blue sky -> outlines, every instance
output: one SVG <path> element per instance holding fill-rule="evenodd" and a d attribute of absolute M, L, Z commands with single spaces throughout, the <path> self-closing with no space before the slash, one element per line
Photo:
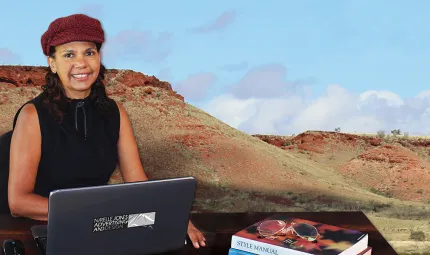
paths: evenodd
<path fill-rule="evenodd" d="M 186 101 L 201 108 L 229 124 L 248 133 L 274 133 L 281 134 L 301 132 L 311 129 L 334 130 L 335 126 L 349 132 L 373 132 L 398 128 L 411 133 L 430 134 L 430 94 L 428 90 L 430 82 L 430 33 L 427 32 L 429 1 L 340 1 L 283 1 L 279 0 L 255 1 L 204 1 L 182 0 L 93 2 L 76 0 L 71 2 L 43 1 L 44 5 L 28 1 L 2 1 L 0 53 L 0 64 L 47 65 L 40 46 L 40 37 L 54 18 L 80 12 L 101 19 L 106 33 L 104 64 L 109 68 L 131 69 L 169 81 L 178 92 L 185 96 Z"/>

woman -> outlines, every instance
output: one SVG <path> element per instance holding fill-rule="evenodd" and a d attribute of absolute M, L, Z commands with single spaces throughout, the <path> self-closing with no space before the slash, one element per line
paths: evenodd
<path fill-rule="evenodd" d="M 24 217 L 40 220 L 47 220 L 48 210 L 48 196 L 52 190 L 64 188 L 89 186 L 106 184 L 118 163 L 124 182 L 143 181 L 147 179 L 140 161 L 138 149 L 130 121 L 125 110 L 121 104 L 108 97 L 102 82 L 105 69 L 101 63 L 100 50 L 104 40 L 104 32 L 99 20 L 80 14 L 55 19 L 41 38 L 42 49 L 47 58 L 49 67 L 42 93 L 22 106 L 15 116 L 16 123 L 10 144 L 10 164 L 8 188 L 8 200 L 11 214 L 16 217 Z M 189 221 L 188 234 L 195 247 L 205 246 L 205 237 Z"/>

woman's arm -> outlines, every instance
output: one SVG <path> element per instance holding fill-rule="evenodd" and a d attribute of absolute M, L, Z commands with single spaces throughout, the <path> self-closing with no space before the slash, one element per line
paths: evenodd
<path fill-rule="evenodd" d="M 37 111 L 33 104 L 27 104 L 21 110 L 17 119 L 16 125 L 11 139 L 10 154 L 10 162 L 8 186 L 8 200 L 11 213 L 14 217 L 25 217 L 38 220 L 47 220 L 48 210 L 48 199 L 33 193 L 39 163 L 41 155 L 41 138 L 39 122 Z"/>
<path fill-rule="evenodd" d="M 118 142 L 118 146 L 119 164 L 120 171 L 125 182 L 131 182 L 142 181 L 149 180 L 145 174 L 140 158 L 136 141 L 128 115 L 123 107 L 120 103 L 117 103 L 120 111 L 120 137 Z M 188 228 L 188 234 L 195 248 L 199 248 L 201 246 L 206 246 L 205 242 L 206 240 L 202 233 L 189 221 Z"/>
<path fill-rule="evenodd" d="M 133 130 L 127 113 L 121 104 L 117 103 L 120 113 L 120 127 L 118 145 L 118 158 L 119 163 L 118 163 L 121 174 L 123 178 L 124 182 L 129 182 L 144 181 L 148 180 L 141 163 L 137 145 Z"/>

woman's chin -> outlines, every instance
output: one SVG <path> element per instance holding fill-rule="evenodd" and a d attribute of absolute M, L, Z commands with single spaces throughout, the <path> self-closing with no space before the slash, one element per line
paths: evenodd
<path fill-rule="evenodd" d="M 84 85 L 82 84 L 78 85 L 74 84 L 67 89 L 65 90 L 68 90 L 68 94 L 73 94 L 72 98 L 83 98 L 89 95 L 89 94 L 91 90 L 91 85 Z"/>
<path fill-rule="evenodd" d="M 71 87 L 76 90 L 83 91 L 85 91 L 91 89 L 92 84 L 93 86 L 94 81 L 92 81 L 78 82 L 74 81 L 71 85 L 72 85 Z"/>
<path fill-rule="evenodd" d="M 71 87 L 74 89 L 74 90 L 83 92 L 87 91 L 91 89 L 91 84 L 79 84 Z"/>

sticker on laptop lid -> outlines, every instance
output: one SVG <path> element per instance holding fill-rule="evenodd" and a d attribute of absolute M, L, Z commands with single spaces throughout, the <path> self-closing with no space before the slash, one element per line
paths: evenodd
<path fill-rule="evenodd" d="M 152 228 L 152 226 L 155 222 L 155 212 L 150 212 L 146 213 L 143 213 L 126 215 L 108 216 L 96 218 L 93 221 L 93 232 L 100 232 L 118 229 L 121 229 L 137 227 L 148 227 Z"/>

